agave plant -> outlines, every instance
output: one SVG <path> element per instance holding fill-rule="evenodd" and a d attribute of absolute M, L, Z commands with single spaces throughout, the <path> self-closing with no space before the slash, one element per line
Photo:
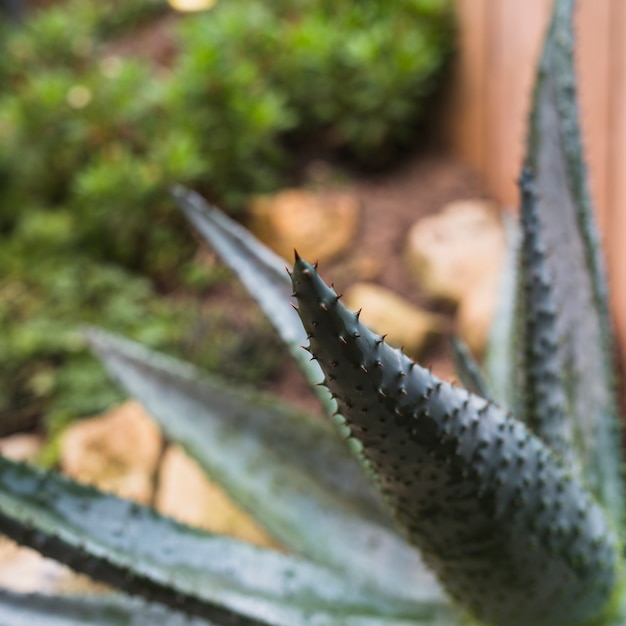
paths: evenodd
<path fill-rule="evenodd" d="M 315 266 L 297 257 L 289 278 L 280 259 L 192 192 L 177 189 L 175 195 L 188 217 L 252 292 L 315 389 L 332 420 L 325 422 L 255 393 L 234 388 L 189 366 L 102 331 L 88 331 L 89 342 L 114 377 L 147 407 L 168 438 L 177 442 L 287 549 L 280 553 L 183 526 L 146 508 L 78 484 L 60 476 L 0 458 L 0 530 L 12 538 L 120 590 L 115 593 L 80 598 L 0 593 L 0 622 L 8 626 L 78 624 L 297 626 L 452 626 L 481 623 L 502 626 L 626 625 L 621 534 L 624 522 L 620 448 L 611 353 L 612 345 L 603 268 L 593 227 L 579 135 L 572 63 L 571 0 L 557 0 L 538 71 L 525 167 L 521 179 L 521 232 L 503 276 L 502 301 L 482 371 L 459 343 L 455 355 L 467 390 L 439 379 L 368 330 L 321 279 Z"/>

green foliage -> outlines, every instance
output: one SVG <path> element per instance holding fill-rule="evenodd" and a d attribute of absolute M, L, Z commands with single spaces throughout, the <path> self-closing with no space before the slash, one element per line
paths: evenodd
<path fill-rule="evenodd" d="M 66 265 L 63 258 L 55 259 L 52 251 L 45 247 L 50 253 L 48 261 L 38 257 L 31 259 L 27 269 L 13 266 L 13 272 L 0 283 L 0 298 L 4 304 L 0 312 L 0 351 L 3 357 L 0 361 L 0 423 L 5 432 L 10 431 L 16 421 L 30 425 L 42 414 L 46 414 L 48 427 L 54 430 L 79 416 L 93 414 L 120 397 L 106 382 L 100 369 L 88 355 L 77 322 L 100 323 L 104 321 L 149 345 L 182 353 L 208 369 L 221 371 L 226 378 L 251 382 L 265 377 L 277 366 L 279 351 L 276 342 L 258 316 L 249 313 L 242 322 L 228 310 L 211 311 L 209 315 L 186 295 L 165 301 L 157 297 L 147 280 L 132 277 L 115 265 L 106 266 L 85 256 L 75 255 L 73 266 Z M 13 253 L 14 249 L 10 245 L 2 251 L 15 261 L 28 260 L 26 255 Z M 221 271 L 215 278 L 222 282 Z M 207 278 L 206 271 L 202 278 L 204 284 Z"/>
<path fill-rule="evenodd" d="M 291 81 L 290 100 L 300 115 L 302 131 L 313 133 L 323 132 L 330 146 L 343 149 L 363 163 L 379 164 L 394 155 L 394 151 L 414 141 L 411 128 L 422 115 L 426 97 L 433 89 L 433 79 L 445 58 L 442 54 L 449 34 L 446 3 L 405 1 L 395 2 L 393 11 L 389 11 L 387 3 L 378 0 L 366 3 L 313 3 L 307 18 L 287 29 L 283 35 L 288 52 L 280 60 L 279 79 Z"/>
<path fill-rule="evenodd" d="M 117 328 L 136 337 L 151 336 L 153 346 L 191 350 L 194 360 L 240 378 L 232 363 L 241 355 L 249 366 L 243 379 L 266 376 L 274 361 L 272 342 L 255 321 L 245 332 L 227 319 L 231 312 L 217 312 L 206 326 L 224 330 L 220 346 L 204 344 L 184 327 L 198 329 L 197 311 L 181 311 L 179 283 L 197 291 L 218 278 L 199 272 L 190 261 L 194 249 L 166 192 L 175 183 L 198 186 L 236 212 L 249 194 L 274 189 L 293 177 L 292 148 L 324 131 L 341 139 L 333 143 L 362 156 L 371 149 L 380 154 L 394 152 L 398 137 L 413 138 L 407 129 L 422 113 L 423 101 L 450 45 L 450 10 L 446 2 L 403 2 L 391 7 L 382 3 L 251 2 L 247 0 L 220 3 L 212 12 L 174 19 L 163 0 L 106 1 L 70 0 L 28 13 L 22 25 L 0 21 L 0 288 L 2 296 L 3 350 L 0 359 L 0 407 L 3 417 L 82 414 L 97 410 L 110 395 L 99 371 L 85 363 L 84 352 L 71 349 L 76 318 Z M 168 62 L 142 56 L 142 33 L 157 26 L 163 30 L 161 48 L 176 39 L 178 48 Z M 155 288 L 162 294 L 178 289 L 173 301 L 155 302 Z M 253 360 L 243 344 L 253 335 L 259 345 Z"/>
<path fill-rule="evenodd" d="M 14 274 L 8 279 L 3 280 L 0 289 L 3 305 L 0 315 L 1 327 L 10 331 L 0 338 L 3 357 L 0 367 L 1 377 L 2 417 L 18 414 L 29 424 L 42 414 L 47 412 L 50 422 L 60 422 L 98 410 L 116 397 L 102 382 L 101 373 L 87 357 L 80 334 L 75 325 L 78 311 L 85 322 L 106 319 L 135 336 L 143 335 L 149 344 L 173 347 L 180 332 L 175 316 L 175 309 L 158 303 L 146 281 L 132 280 L 122 271 L 113 266 L 106 268 L 88 259 L 77 256 L 75 268 L 52 262 L 46 267 L 35 267 L 27 274 Z M 151 324 L 144 326 L 141 322 L 144 315 L 153 315 Z M 64 369 L 57 366 L 64 360 L 68 361 Z"/>
<path fill-rule="evenodd" d="M 180 39 L 185 45 L 180 61 L 179 80 L 172 83 L 177 110 L 200 136 L 209 161 L 208 170 L 219 196 L 238 201 L 234 187 L 259 190 L 271 188 L 285 169 L 284 141 L 299 145 L 315 143 L 318 149 L 342 150 L 363 163 L 383 164 L 401 148 L 415 142 L 414 124 L 422 117 L 427 96 L 434 90 L 434 80 L 445 61 L 450 39 L 449 7 L 447 2 L 397 2 L 392 5 L 377 1 L 361 3 L 339 2 L 296 2 L 266 3 L 244 0 L 220 3 L 210 21 L 200 16 L 181 25 Z M 196 114 L 187 116 L 187 107 Z"/>
<path fill-rule="evenodd" d="M 77 320 L 105 323 L 124 329 L 134 336 L 144 335 L 149 344 L 175 348 L 182 335 L 180 305 L 158 302 L 148 279 L 134 277 L 122 268 L 140 268 L 155 277 L 171 275 L 172 265 L 189 258 L 191 247 L 181 238 L 173 237 L 166 224 L 172 222 L 159 180 L 161 169 L 188 180 L 177 161 L 185 146 L 176 146 L 168 136 L 150 164 L 141 154 L 146 148 L 144 133 L 157 127 L 148 121 L 139 123 L 160 99 L 159 87 L 146 64 L 106 54 L 107 40 L 162 14 L 166 6 L 157 2 L 116 2 L 94 3 L 74 1 L 34 13 L 22 26 L 1 24 L 0 96 L 0 231 L 0 287 L 2 331 L 0 406 L 3 432 L 17 419 L 26 425 L 45 414 L 50 425 L 99 410 L 115 396 L 106 386 L 100 371 L 89 361 L 76 327 Z M 135 218 L 122 223 L 122 208 L 130 199 L 138 209 Z M 153 251 L 146 255 L 140 246 L 149 244 Z"/>

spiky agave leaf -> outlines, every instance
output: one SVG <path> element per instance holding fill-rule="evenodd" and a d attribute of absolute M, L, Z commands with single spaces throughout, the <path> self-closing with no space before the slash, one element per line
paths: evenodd
<path fill-rule="evenodd" d="M 166 609 L 162 606 L 145 602 L 119 594 L 103 594 L 96 596 L 56 596 L 16 593 L 0 590 L 0 623 L 4 626 L 83 626 L 87 624 L 95 626 L 219 626 L 219 624 Z M 376 618 L 352 616 L 345 623 L 350 626 L 460 626 L 458 618 L 444 607 L 440 610 L 423 611 L 421 620 L 417 615 L 416 620 L 384 619 L 377 622 Z M 312 616 L 308 623 L 313 626 L 319 622 Z M 240 621 L 232 624 L 244 626 L 245 622 Z"/>
<path fill-rule="evenodd" d="M 323 283 L 313 266 L 297 258 L 292 277 L 302 322 L 310 337 L 310 348 L 325 372 L 327 383 L 367 466 L 375 473 L 382 491 L 408 536 L 421 550 L 451 594 L 479 618 L 501 626 L 571 626 L 598 617 L 606 610 L 616 582 L 617 550 L 602 511 L 578 481 L 571 477 L 551 451 L 521 423 L 488 401 L 436 378 L 372 333 L 340 303 L 337 294 Z"/>
<path fill-rule="evenodd" d="M 147 603 L 137 598 L 133 598 L 119 594 L 104 593 L 95 595 L 65 595 L 58 596 L 30 593 L 19 593 L 0 589 L 0 623 L 4 626 L 82 626 L 89 624 L 101 626 L 216 626 L 215 624 L 200 618 L 192 618 L 187 615 L 169 610 L 160 605 Z"/>
<path fill-rule="evenodd" d="M 98 580 L 125 591 L 208 620 L 218 626 L 408 626 L 419 624 L 441 624 L 444 618 L 456 623 L 449 607 L 438 602 L 412 602 L 386 598 L 374 589 L 354 585 L 330 569 L 290 556 L 186 527 L 158 514 L 151 509 L 110 496 L 57 475 L 0 458 L 0 531 L 13 539 Z"/>
<path fill-rule="evenodd" d="M 612 352 L 614 343 L 611 329 L 604 267 L 594 221 L 582 149 L 573 58 L 574 39 L 572 23 L 575 0 L 556 0 L 551 25 L 545 41 L 537 76 L 530 123 L 526 165 L 536 178 L 539 220 L 546 251 L 545 260 L 553 286 L 557 345 L 573 419 L 573 442 L 581 460 L 585 478 L 593 492 L 621 529 L 624 519 L 624 501 L 618 415 L 614 395 L 614 378 Z"/>
<path fill-rule="evenodd" d="M 452 359 L 457 373 L 462 383 L 466 389 L 484 397 L 489 397 L 488 385 L 483 375 L 468 346 L 460 338 L 452 337 L 451 339 Z"/>
<path fill-rule="evenodd" d="M 189 365 L 101 331 L 91 330 L 88 335 L 91 345 L 120 385 L 143 404 L 169 438 L 182 445 L 229 494 L 283 544 L 308 557 L 342 571 L 352 580 L 368 582 L 389 595 L 437 602 L 442 600 L 442 591 L 415 551 L 393 530 L 389 516 L 381 510 L 379 498 L 330 425 L 317 418 L 294 411 L 257 393 L 229 386 L 226 382 L 199 372 Z"/>
<path fill-rule="evenodd" d="M 524 377 L 521 383 L 524 404 L 522 409 L 525 420 L 532 430 L 570 466 L 575 467 L 576 460 L 572 446 L 572 422 L 570 418 L 561 358 L 557 342 L 556 321 L 557 314 L 554 299 L 554 285 L 546 261 L 546 250 L 539 220 L 536 192 L 532 175 L 525 169 L 520 180 L 521 194 L 521 219 L 523 236 L 521 247 L 521 289 L 519 305 L 523 312 L 522 318 L 526 324 L 523 330 L 524 341 L 522 357 Z"/>

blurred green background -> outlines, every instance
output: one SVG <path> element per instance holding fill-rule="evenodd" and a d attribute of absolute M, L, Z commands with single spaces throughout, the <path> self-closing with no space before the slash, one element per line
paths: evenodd
<path fill-rule="evenodd" d="M 182 14 L 157 0 L 69 0 L 25 9 L 18 21 L 0 12 L 0 432 L 42 420 L 52 432 L 76 416 L 93 414 L 115 399 L 100 367 L 87 355 L 80 334 L 81 323 L 97 324 L 193 360 L 228 377 L 250 382 L 271 376 L 281 357 L 280 348 L 263 320 L 237 313 L 238 291 L 220 265 L 195 262 L 196 242 L 169 198 L 168 188 L 175 182 L 191 186 L 235 216 L 244 216 L 247 197 L 301 182 L 308 160 L 323 157 L 351 168 L 379 168 L 393 162 L 419 143 L 419 133 L 453 46 L 452 8 L 447 0 L 271 0 L 222 0 L 205 12 Z M 216 291 L 227 295 L 224 306 L 204 307 L 202 298 Z"/>

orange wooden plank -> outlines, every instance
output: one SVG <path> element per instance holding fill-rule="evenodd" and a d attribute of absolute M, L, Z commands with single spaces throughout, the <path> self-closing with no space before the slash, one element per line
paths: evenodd
<path fill-rule="evenodd" d="M 611 83 L 609 75 L 610 68 L 611 20 L 611 0 L 579 0 L 576 19 L 577 35 L 577 66 L 579 78 L 579 90 L 581 102 L 581 123 L 583 130 L 585 151 L 589 168 L 591 193 L 594 200 L 601 231 L 606 232 L 606 218 L 608 198 L 608 171 L 610 88 Z"/>
<path fill-rule="evenodd" d="M 527 111 L 537 57 L 552 3 L 547 0 L 457 0 L 461 39 L 456 78 L 454 117 L 451 125 L 454 135 L 453 148 L 482 174 L 489 190 L 500 203 L 517 206 L 516 180 L 524 148 Z M 581 118 L 585 148 L 591 176 L 590 182 L 601 228 L 605 235 L 616 322 L 626 363 L 626 207 L 626 0 L 579 0 L 576 24 L 578 37 L 577 60 L 581 101 Z"/>
<path fill-rule="evenodd" d="M 453 88 L 450 97 L 450 108 L 447 115 L 448 123 L 451 134 L 450 138 L 454 151 L 458 155 L 483 176 L 485 169 L 485 122 L 486 43 L 485 32 L 487 16 L 487 0 L 457 0 L 456 7 L 458 30 L 457 52 L 453 74 Z"/>
<path fill-rule="evenodd" d="M 534 76 L 534 70 L 540 51 L 540 45 L 549 15 L 551 0 L 527 0 L 523 3 L 513 0 L 492 0 L 491 4 L 488 41 L 487 123 L 487 163 L 486 181 L 490 190 L 500 202 L 508 206 L 518 206 L 518 195 L 516 181 L 520 170 L 525 143 L 528 109 Z"/>

